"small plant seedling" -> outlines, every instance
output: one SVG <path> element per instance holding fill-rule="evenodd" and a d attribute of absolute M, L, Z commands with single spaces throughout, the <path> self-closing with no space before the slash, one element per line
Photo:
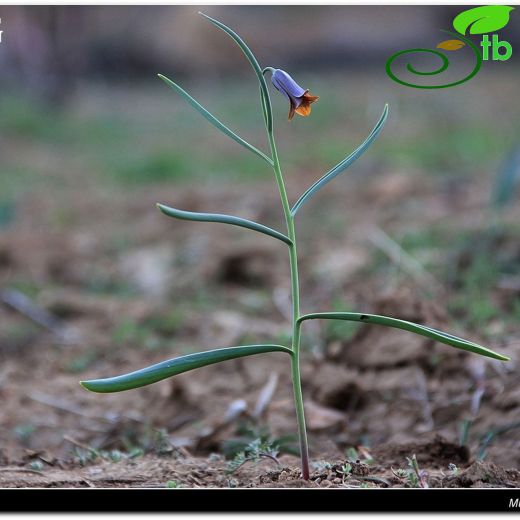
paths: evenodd
<path fill-rule="evenodd" d="M 248 451 L 252 447 L 259 446 L 263 447 L 265 453 L 272 454 L 276 457 L 281 454 L 289 454 L 298 455 L 299 449 L 296 443 L 297 439 L 293 434 L 278 436 L 273 436 L 266 427 L 254 425 L 250 421 L 246 421 L 239 424 L 236 430 L 237 437 L 232 437 L 227 439 L 221 444 L 220 448 L 222 455 L 218 455 L 221 459 L 223 454 L 228 459 L 233 459 L 242 452 Z"/>
<path fill-rule="evenodd" d="M 262 458 L 274 461 L 279 467 L 280 463 L 277 457 L 279 452 L 275 443 L 257 438 L 246 446 L 243 451 L 238 452 L 233 459 L 228 463 L 226 472 L 231 474 L 237 471 L 241 467 L 248 462 L 258 463 Z"/>
<path fill-rule="evenodd" d="M 345 479 L 347 479 L 351 476 L 352 470 L 353 469 L 351 464 L 347 462 L 340 468 L 339 473 L 342 474 L 342 481 L 343 485 L 345 483 Z"/>
<path fill-rule="evenodd" d="M 271 344 L 260 344 L 220 348 L 178 357 L 130 373 L 108 378 L 82 381 L 83 388 L 95 392 L 116 392 L 139 388 L 178 374 L 213 364 L 242 357 L 271 352 L 278 352 L 288 356 L 291 363 L 291 371 L 298 428 L 302 473 L 303 479 L 309 479 L 309 458 L 300 372 L 300 342 L 302 325 L 308 320 L 342 320 L 396 328 L 424 336 L 456 348 L 504 361 L 508 358 L 480 345 L 420 324 L 385 316 L 352 312 L 327 312 L 302 314 L 300 310 L 300 288 L 298 274 L 298 261 L 295 220 L 299 211 L 318 191 L 342 173 L 366 151 L 381 132 L 388 115 L 388 105 L 384 107 L 380 119 L 362 144 L 309 187 L 291 207 L 287 194 L 275 138 L 272 106 L 266 76 L 270 75 L 272 84 L 289 102 L 289 120 L 296 114 L 305 117 L 311 114 L 311 105 L 319 99 L 296 83 L 291 76 L 282 70 L 271 67 L 262 68 L 253 53 L 238 34 L 219 21 L 204 15 L 211 23 L 230 37 L 240 48 L 252 67 L 259 84 L 261 109 L 269 145 L 269 155 L 263 152 L 232 131 L 178 85 L 163 75 L 158 76 L 210 123 L 271 167 L 280 196 L 287 232 L 283 233 L 258 223 L 235 216 L 207 213 L 198 213 L 174 208 L 161 204 L 157 205 L 160 211 L 170 217 L 182 220 L 230 224 L 261 233 L 279 241 L 288 248 L 291 285 L 292 309 L 292 337 L 289 345 Z"/>
<path fill-rule="evenodd" d="M 392 469 L 392 472 L 397 478 L 402 479 L 407 477 L 408 473 L 407 471 L 401 468 L 395 469 L 397 470 Z"/>
<path fill-rule="evenodd" d="M 424 470 L 420 470 L 415 453 L 411 458 L 407 458 L 409 468 L 407 476 L 408 481 L 411 487 L 415 487 L 428 488 L 428 485 L 426 481 L 426 473 Z"/>
<path fill-rule="evenodd" d="M 340 472 L 346 475 L 349 475 L 352 471 L 352 465 L 349 463 L 345 463 L 341 468 Z"/>
<path fill-rule="evenodd" d="M 420 470 L 415 453 L 411 458 L 407 456 L 407 461 L 408 469 L 404 469 L 400 468 L 396 469 L 391 468 L 393 475 L 399 479 L 407 482 L 408 486 L 414 488 L 429 488 L 426 480 L 427 474 L 424 470 Z"/>

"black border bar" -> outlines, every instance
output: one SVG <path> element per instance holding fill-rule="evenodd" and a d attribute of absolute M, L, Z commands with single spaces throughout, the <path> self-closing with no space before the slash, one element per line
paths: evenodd
<path fill-rule="evenodd" d="M 505 512 L 520 513 L 520 488 L 502 489 L 477 488 L 473 489 L 302 489 L 143 489 L 136 488 L 115 489 L 0 489 L 0 511 L 9 512 L 300 512 Z"/>

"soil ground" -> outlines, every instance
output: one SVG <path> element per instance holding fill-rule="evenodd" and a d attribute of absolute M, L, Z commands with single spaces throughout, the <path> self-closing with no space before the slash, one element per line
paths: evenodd
<path fill-rule="evenodd" d="M 509 364 L 483 359 L 405 332 L 373 326 L 311 322 L 304 325 L 302 374 L 312 462 L 312 480 L 301 481 L 294 435 L 296 428 L 288 359 L 278 354 L 250 357 L 204 368 L 139 390 L 105 395 L 86 392 L 77 381 L 131 371 L 179 355 L 206 349 L 267 341 L 285 343 L 290 334 L 288 268 L 283 244 L 239 228 L 174 221 L 155 210 L 156 201 L 191 210 L 236 214 L 281 229 L 281 215 L 272 178 L 257 178 L 241 184 L 208 179 L 181 183 L 159 182 L 134 186 L 132 190 L 101 186 L 80 169 L 73 181 L 39 186 L 15 198 L 15 218 L 5 223 L 0 236 L 0 403 L 0 487 L 520 487 L 519 294 L 520 236 L 518 207 L 510 207 L 491 219 L 488 208 L 491 174 L 487 170 L 470 182 L 455 175 L 429 175 L 368 161 L 359 171 L 309 202 L 298 222 L 303 311 L 346 310 L 384 314 L 427 324 L 477 341 L 511 357 Z M 53 147 L 7 134 L 10 153 L 19 157 L 36 157 L 49 167 L 55 159 Z M 287 177 L 292 199 L 317 178 L 312 168 Z M 247 458 L 256 443 L 258 457 Z M 419 472 L 409 465 L 415 454 Z M 245 448 L 244 460 L 235 458 Z"/>

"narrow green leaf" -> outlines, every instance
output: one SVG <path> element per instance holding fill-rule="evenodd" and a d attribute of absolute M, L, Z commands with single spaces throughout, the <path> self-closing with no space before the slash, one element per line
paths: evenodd
<path fill-rule="evenodd" d="M 435 340 L 453 347 L 503 361 L 508 361 L 509 358 L 477 344 L 426 326 L 417 324 L 407 321 L 389 317 L 377 315 L 347 312 L 330 312 L 326 313 L 316 313 L 305 315 L 299 318 L 300 323 L 306 320 L 315 319 L 332 319 L 350 321 L 355 321 L 364 323 L 381 325 L 400 329 L 415 333 Z"/>
<path fill-rule="evenodd" d="M 279 345 L 265 344 L 267 345 L 252 345 L 218 349 L 178 357 L 126 374 L 109 378 L 84 381 L 79 382 L 83 387 L 90 391 L 102 393 L 117 392 L 142 387 L 182 373 L 213 364 L 237 358 L 258 354 L 272 352 L 285 352 L 292 356 L 292 352 L 289 348 Z"/>
<path fill-rule="evenodd" d="M 380 119 L 364 142 L 353 152 L 329 171 L 304 192 L 304 194 L 300 197 L 291 210 L 291 214 L 294 216 L 302 205 L 316 192 L 340 174 L 345 170 L 364 153 L 376 138 L 382 129 L 386 121 L 388 113 L 388 106 L 386 103 Z"/>
<path fill-rule="evenodd" d="M 168 86 L 178 93 L 194 108 L 207 120 L 214 126 L 235 141 L 264 160 L 270 165 L 272 166 L 273 164 L 272 160 L 262 152 L 232 131 L 200 104 L 182 88 L 174 82 L 161 74 L 157 76 L 164 81 Z"/>
<path fill-rule="evenodd" d="M 285 235 L 264 225 L 245 219 L 239 217 L 221 214 L 204 213 L 184 211 L 161 204 L 156 204 L 159 210 L 166 215 L 177 219 L 202 222 L 214 222 L 234 225 L 246 228 L 265 234 L 278 239 L 289 245 L 292 245 L 292 241 Z"/>
<path fill-rule="evenodd" d="M 261 98 L 266 105 L 270 105 L 269 93 L 262 69 L 253 53 L 238 34 L 221 22 L 203 13 L 198 12 L 203 16 L 211 22 L 211 23 L 231 37 L 240 48 L 250 63 L 257 76 L 260 83 L 261 93 Z M 270 110 L 266 110 L 264 113 L 264 117 L 266 121 L 266 125 L 268 132 L 272 131 L 273 126 L 272 121 L 272 115 Z"/>

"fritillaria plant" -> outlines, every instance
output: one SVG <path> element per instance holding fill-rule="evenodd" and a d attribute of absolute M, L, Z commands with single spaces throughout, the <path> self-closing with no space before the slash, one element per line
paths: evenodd
<path fill-rule="evenodd" d="M 288 355 L 290 359 L 301 456 L 302 475 L 304 479 L 309 479 L 309 458 L 300 372 L 300 341 L 302 325 L 307 320 L 344 320 L 396 328 L 424 336 L 456 348 L 504 361 L 508 358 L 480 345 L 420 324 L 384 316 L 351 312 L 329 312 L 300 314 L 300 290 L 298 278 L 298 262 L 295 225 L 295 219 L 304 204 L 319 190 L 343 172 L 366 151 L 382 130 L 388 115 L 388 106 L 384 107 L 381 117 L 363 143 L 353 152 L 326 173 L 303 193 L 297 201 L 291 206 L 287 195 L 273 129 L 273 114 L 269 90 L 265 77 L 270 75 L 272 84 L 289 102 L 289 120 L 296 114 L 306 117 L 311 113 L 311 106 L 318 98 L 300 86 L 285 71 L 271 67 L 262 68 L 252 52 L 239 35 L 219 21 L 203 14 L 215 26 L 228 35 L 240 48 L 252 67 L 259 82 L 261 107 L 269 144 L 270 152 L 266 154 L 236 134 L 214 116 L 178 85 L 163 75 L 158 76 L 214 126 L 264 161 L 272 168 L 279 192 L 287 230 L 285 234 L 256 222 L 230 215 L 192 212 L 157 204 L 158 209 L 169 217 L 192 221 L 222 223 L 243 227 L 269 236 L 280 241 L 287 247 L 289 255 L 292 301 L 292 339 L 290 345 L 262 344 L 227 347 L 181 356 L 130 373 L 108 378 L 84 381 L 80 384 L 88 390 L 102 393 L 123 391 L 142 387 L 175 375 L 213 364 L 237 358 L 270 352 L 277 352 Z"/>

